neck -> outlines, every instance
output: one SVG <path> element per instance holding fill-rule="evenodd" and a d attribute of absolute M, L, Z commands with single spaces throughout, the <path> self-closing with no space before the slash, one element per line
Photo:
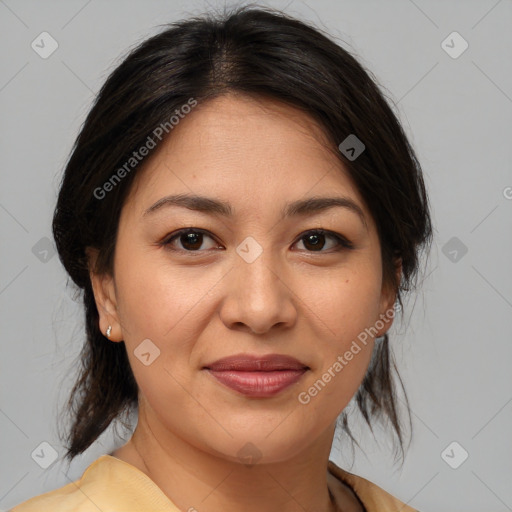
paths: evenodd
<path fill-rule="evenodd" d="M 264 510 L 278 510 L 282 512 L 301 512 L 314 510 L 322 512 L 357 511 L 355 497 L 349 488 L 341 490 L 342 483 L 335 491 L 336 499 L 328 485 L 327 466 L 334 433 L 335 424 L 307 448 L 291 459 L 276 463 L 246 465 L 236 461 L 230 461 L 195 447 L 176 436 L 171 436 L 167 430 L 162 437 L 161 426 L 156 422 L 151 422 L 143 412 L 139 410 L 139 423 L 130 441 L 114 453 L 116 457 L 126 461 L 145 473 L 169 498 L 180 510 L 210 512 L 221 510 L 227 512 L 243 510 L 249 512 L 260 512 Z"/>

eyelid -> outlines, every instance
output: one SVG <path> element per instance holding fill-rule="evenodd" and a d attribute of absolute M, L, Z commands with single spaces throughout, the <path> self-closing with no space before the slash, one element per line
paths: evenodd
<path fill-rule="evenodd" d="M 314 229 L 307 230 L 300 234 L 294 244 L 296 243 L 309 234 L 318 234 L 325 235 L 329 237 L 333 238 L 338 241 L 339 246 L 345 249 L 353 249 L 354 245 L 349 239 L 342 235 L 336 232 L 321 228 L 312 228 Z M 306 251 L 314 254 L 316 252 L 321 253 L 330 251 Z M 333 252 L 335 252 L 341 249 L 334 249 Z"/>
<path fill-rule="evenodd" d="M 295 240 L 292 245 L 294 245 L 308 235 L 313 234 L 325 235 L 334 239 L 338 242 L 338 247 L 336 248 L 325 251 L 305 251 L 312 254 L 319 253 L 317 254 L 339 252 L 343 250 L 349 250 L 354 248 L 354 244 L 347 238 L 339 233 L 322 228 L 313 228 L 300 233 L 299 235 Z M 213 235 L 207 230 L 201 228 L 190 227 L 180 229 L 164 237 L 159 243 L 161 245 L 165 247 L 170 247 L 171 243 L 180 236 L 189 232 L 200 233 L 209 237 L 219 243 L 214 235 Z M 192 251 L 181 249 L 168 248 L 171 250 L 182 253 L 193 254 L 195 253 L 200 254 L 206 251 L 202 250 Z"/>
<path fill-rule="evenodd" d="M 191 254 L 195 253 L 200 254 L 206 251 L 203 250 L 199 251 L 187 251 L 183 249 L 175 249 L 170 247 L 172 242 L 180 236 L 189 232 L 200 233 L 207 236 L 213 240 L 217 243 L 219 243 L 213 235 L 208 231 L 204 229 L 200 228 L 190 227 L 186 227 L 173 232 L 165 236 L 159 243 L 159 245 L 163 246 L 173 251 Z"/>

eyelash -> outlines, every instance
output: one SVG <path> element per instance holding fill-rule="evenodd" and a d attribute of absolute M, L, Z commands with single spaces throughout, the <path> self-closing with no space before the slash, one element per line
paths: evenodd
<path fill-rule="evenodd" d="M 354 245 L 347 239 L 341 235 L 331 231 L 322 229 L 313 229 L 305 232 L 298 238 L 294 244 L 300 241 L 310 235 L 325 235 L 335 239 L 338 243 L 337 248 L 332 249 L 325 251 L 324 250 L 318 251 L 305 251 L 313 254 L 316 253 L 325 253 L 340 252 L 344 250 L 350 250 L 354 248 Z M 176 249 L 171 246 L 172 242 L 183 234 L 198 233 L 206 235 L 214 240 L 214 238 L 210 235 L 208 231 L 198 228 L 184 228 L 173 233 L 160 242 L 160 245 L 165 247 L 167 250 L 184 253 L 191 254 L 197 253 L 199 255 L 206 251 L 202 250 L 197 250 L 193 251 L 184 249 Z"/>

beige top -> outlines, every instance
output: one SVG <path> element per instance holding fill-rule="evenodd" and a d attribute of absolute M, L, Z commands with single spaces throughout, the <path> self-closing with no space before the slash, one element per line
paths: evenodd
<path fill-rule="evenodd" d="M 102 455 L 87 468 L 80 479 L 52 491 L 34 497 L 14 507 L 10 512 L 177 512 L 181 512 L 175 505 L 147 475 L 133 465 L 109 455 Z M 368 512 L 417 512 L 369 481 L 343 470 L 329 460 L 328 467 L 331 481 L 336 485 L 336 480 L 342 481 L 351 487 Z M 342 490 L 334 484 L 332 491 L 335 499 L 342 494 Z"/>

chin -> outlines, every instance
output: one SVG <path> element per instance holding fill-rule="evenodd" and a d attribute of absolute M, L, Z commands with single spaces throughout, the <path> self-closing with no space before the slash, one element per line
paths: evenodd
<path fill-rule="evenodd" d="M 302 431 L 300 437 L 294 438 L 288 430 L 283 428 L 279 433 L 279 427 L 269 435 L 266 429 L 263 433 L 261 428 L 254 428 L 254 435 L 247 434 L 241 435 L 233 434 L 233 437 L 223 443 L 215 443 L 210 445 L 214 455 L 221 457 L 229 461 L 249 466 L 260 464 L 270 464 L 283 462 L 291 459 L 299 454 L 309 444 Z"/>

